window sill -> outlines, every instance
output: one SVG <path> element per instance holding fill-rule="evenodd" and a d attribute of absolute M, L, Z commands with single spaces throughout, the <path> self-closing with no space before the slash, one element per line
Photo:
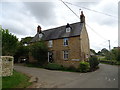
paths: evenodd
<path fill-rule="evenodd" d="M 68 59 L 64 59 L 64 61 L 68 61 Z"/>
<path fill-rule="evenodd" d="M 64 45 L 66 47 L 69 45 Z"/>

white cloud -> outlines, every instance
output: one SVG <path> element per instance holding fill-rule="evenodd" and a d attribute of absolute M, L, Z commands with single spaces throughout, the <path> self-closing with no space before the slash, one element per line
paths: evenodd
<path fill-rule="evenodd" d="M 2 11 L 2 15 L 0 15 L 1 20 L 0 21 L 1 26 L 6 29 L 7 28 L 9 29 L 11 33 L 13 33 L 18 36 L 16 37 L 22 38 L 28 36 L 34 36 L 36 33 L 36 28 L 38 24 L 41 25 L 41 26 L 43 30 L 56 27 L 63 25 L 64 25 L 67 23 L 73 23 L 81 21 L 79 19 L 79 18 L 74 15 L 61 1 L 49 2 L 39 2 L 39 0 L 37 2 L 21 2 L 18 0 L 20 2 L 6 2 L 2 3 L 2 7 L 0 7 Z M 99 50 L 103 48 L 108 48 L 107 38 L 109 40 L 111 40 L 111 46 L 117 46 L 118 28 L 118 22 L 116 18 L 95 12 L 81 8 L 83 10 L 86 17 L 86 22 L 90 27 L 94 29 L 94 31 L 98 33 L 102 36 L 106 38 L 107 39 L 104 39 L 95 33 L 88 27 L 87 28 L 90 40 L 90 42 L 91 48 L 92 48 L 98 51 Z M 78 5 L 81 6 L 83 6 L 87 8 L 109 14 L 113 16 L 118 17 L 118 12 L 117 8 L 118 8 L 117 0 L 100 0 L 96 2 L 92 2 L 88 1 L 82 2 L 78 0 L 70 2 L 72 1 L 70 0 L 71 1 L 67 1 Z M 79 12 L 80 7 L 78 7 L 71 5 L 67 4 L 79 17 L 80 14 L 80 10 Z"/>

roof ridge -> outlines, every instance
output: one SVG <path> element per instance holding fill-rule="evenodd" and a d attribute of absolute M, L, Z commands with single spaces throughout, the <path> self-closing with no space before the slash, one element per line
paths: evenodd
<path fill-rule="evenodd" d="M 57 27 L 44 30 L 41 32 L 52 30 L 60 28 L 65 26 L 67 25 L 61 25 L 63 26 L 59 26 Z M 73 23 L 69 24 L 71 25 L 79 23 L 82 23 L 80 22 L 75 22 L 77 23 Z"/>

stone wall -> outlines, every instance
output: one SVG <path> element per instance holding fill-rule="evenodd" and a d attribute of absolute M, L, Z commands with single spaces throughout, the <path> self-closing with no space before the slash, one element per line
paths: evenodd
<path fill-rule="evenodd" d="M 79 66 L 79 62 L 82 60 L 81 57 L 80 42 L 80 37 L 78 36 L 74 37 L 70 37 L 68 40 L 68 46 L 64 46 L 63 43 L 63 39 L 61 39 L 53 40 L 53 47 L 49 48 L 49 50 L 53 52 L 53 58 L 55 63 L 62 65 L 66 67 L 68 67 L 72 66 L 77 68 Z M 68 55 L 68 59 L 66 60 L 64 60 L 63 55 L 63 51 L 66 50 L 67 50 L 69 54 Z"/>
<path fill-rule="evenodd" d="M 14 58 L 11 56 L 0 56 L 0 66 L 2 66 L 2 70 L 0 74 L 0 76 L 11 76 L 13 73 L 13 64 Z"/>

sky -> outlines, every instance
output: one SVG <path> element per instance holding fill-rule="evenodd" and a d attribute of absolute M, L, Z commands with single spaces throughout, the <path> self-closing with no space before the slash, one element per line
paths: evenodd
<path fill-rule="evenodd" d="M 111 49 L 118 46 L 118 12 L 120 9 L 118 11 L 118 4 L 119 0 L 63 0 L 77 15 L 77 16 L 70 11 L 69 8 L 66 7 L 61 0 L 1 0 L 0 5 L 0 25 L 1 25 L 3 29 L 9 29 L 10 33 L 11 33 L 15 35 L 20 39 L 29 36 L 34 37 L 37 32 L 37 30 L 36 29 L 39 24 L 42 28 L 42 30 L 46 30 L 52 28 L 58 27 L 63 25 L 75 23 L 80 21 L 80 19 L 78 17 L 80 16 L 80 12 L 83 11 L 85 16 L 87 32 L 88 32 L 90 43 L 90 48 L 95 50 L 96 52 L 104 48 L 109 49 L 109 44 L 108 40 L 110 40 Z M 120 47 L 120 42 L 119 45 Z"/>

